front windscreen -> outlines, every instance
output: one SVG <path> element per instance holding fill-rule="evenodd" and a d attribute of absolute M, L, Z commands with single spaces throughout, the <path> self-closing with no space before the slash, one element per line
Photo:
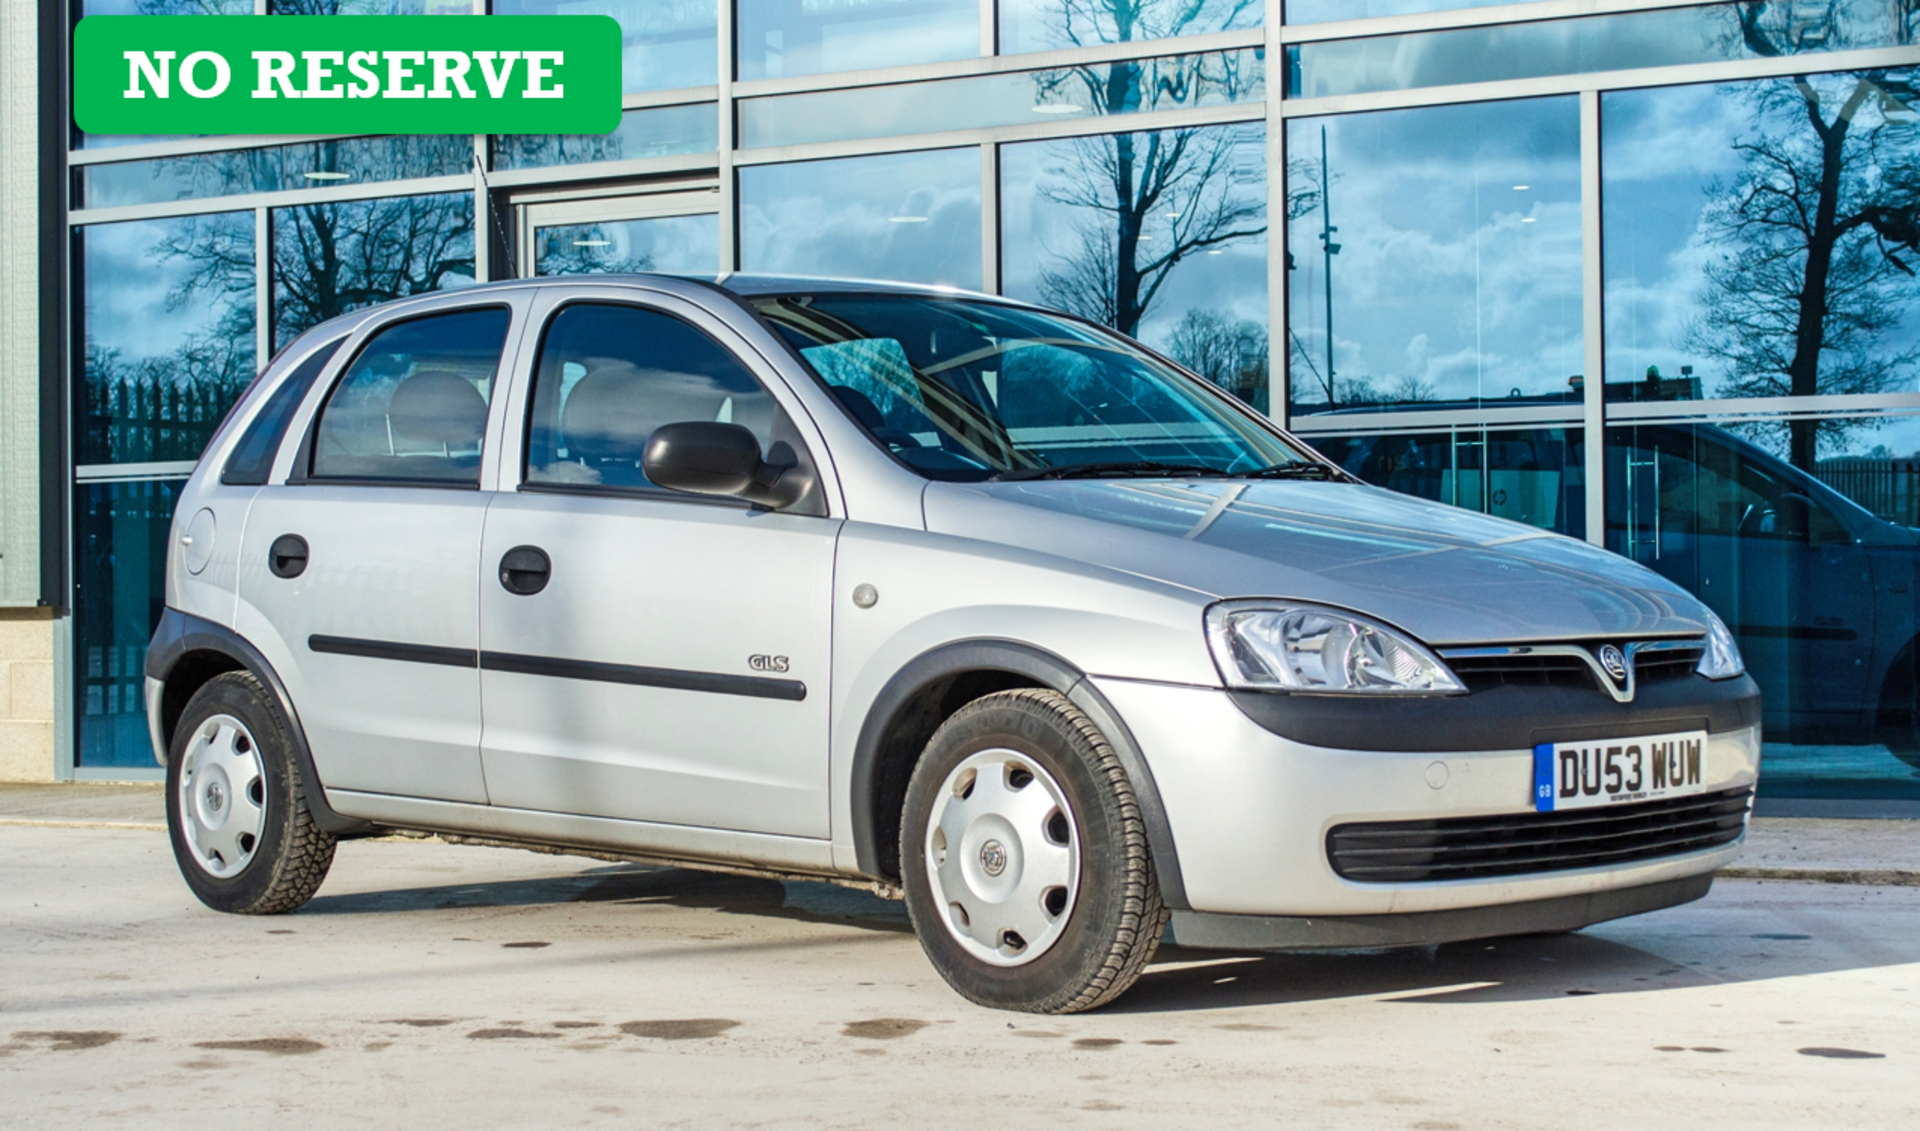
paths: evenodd
<path fill-rule="evenodd" d="M 1021 307 L 960 298 L 886 294 L 818 294 L 753 298 L 757 310 L 793 345 L 853 419 L 903 463 L 934 479 L 968 480 L 1107 475 L 1255 475 L 1322 478 L 1330 473 L 1198 380 L 1088 324 Z"/>

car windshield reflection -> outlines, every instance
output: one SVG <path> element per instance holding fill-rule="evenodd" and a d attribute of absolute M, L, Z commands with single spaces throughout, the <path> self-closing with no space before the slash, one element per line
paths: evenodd
<path fill-rule="evenodd" d="M 763 317 L 790 342 L 851 417 L 898 460 L 930 478 L 954 480 L 1217 475 L 1314 478 L 1337 477 L 1206 384 L 1089 324 L 1007 304 L 933 295 L 782 295 L 753 300 Z"/>

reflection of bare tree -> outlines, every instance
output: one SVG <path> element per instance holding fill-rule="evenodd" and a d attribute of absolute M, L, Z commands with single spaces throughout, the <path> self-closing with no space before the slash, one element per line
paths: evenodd
<path fill-rule="evenodd" d="M 1260 150 L 1258 140 L 1242 127 L 1220 127 L 1075 138 L 1041 195 L 1083 214 L 1076 231 L 1077 246 L 1041 274 L 1040 289 L 1043 300 L 1133 335 L 1173 269 L 1191 256 L 1266 232 L 1264 192 L 1236 182 L 1235 164 L 1247 162 L 1247 149 Z"/>
<path fill-rule="evenodd" d="M 1260 0 L 1055 0 L 1047 34 L 1060 47 L 1159 39 L 1252 25 L 1265 7 Z"/>
<path fill-rule="evenodd" d="M 1720 254 L 1706 267 L 1703 311 L 1689 329 L 1690 344 L 1727 365 L 1721 396 L 1749 397 L 1877 393 L 1912 381 L 1920 346 L 1888 346 L 1887 335 L 1901 324 L 1916 294 L 1913 266 L 1902 255 L 1920 250 L 1920 141 L 1902 99 L 1911 100 L 1912 90 L 1883 72 L 1770 80 L 1732 88 L 1750 109 L 1757 132 L 1735 144 L 1744 164 L 1730 184 L 1716 184 L 1701 229 Z M 1789 458 L 1798 467 L 1814 469 L 1821 436 L 1836 437 L 1855 425 L 1834 421 L 1795 421 L 1786 425 Z"/>
<path fill-rule="evenodd" d="M 1168 354 L 1183 366 L 1265 412 L 1269 370 L 1269 338 L 1265 326 L 1252 320 L 1231 320 L 1211 311 L 1194 309 L 1187 312 L 1168 337 Z"/>
<path fill-rule="evenodd" d="M 472 200 L 466 193 L 304 205 L 274 211 L 274 324 L 277 341 L 288 341 L 304 329 L 343 313 L 385 300 L 442 289 L 455 279 L 470 280 L 475 272 Z"/>
<path fill-rule="evenodd" d="M 1105 135 L 1072 140 L 1040 195 L 1080 213 L 1071 248 L 1055 255 L 1039 281 L 1041 299 L 1133 335 L 1172 271 L 1187 258 L 1265 233 L 1264 155 L 1253 131 L 1229 127 Z M 1258 90 L 1264 74 L 1249 52 L 1088 65 L 1049 73 L 1036 80 L 1041 103 L 1086 100 L 1092 113 L 1106 115 L 1200 104 L 1204 100 L 1230 101 Z M 1063 46 L 1166 37 L 1229 26 L 1238 13 L 1256 8 L 1256 0 L 1059 0 L 1052 33 Z"/>

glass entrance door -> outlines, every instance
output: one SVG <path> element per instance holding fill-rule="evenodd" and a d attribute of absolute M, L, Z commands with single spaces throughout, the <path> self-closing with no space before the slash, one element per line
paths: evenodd
<path fill-rule="evenodd" d="M 649 272 L 711 276 L 718 273 L 720 245 L 719 195 L 716 187 L 708 184 L 667 190 L 555 199 L 552 194 L 517 202 L 520 274 L 524 277 L 567 274 Z"/>

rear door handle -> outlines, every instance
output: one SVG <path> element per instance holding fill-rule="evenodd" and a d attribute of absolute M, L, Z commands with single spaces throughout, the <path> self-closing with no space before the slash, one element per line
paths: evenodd
<path fill-rule="evenodd" d="M 269 569 L 275 576 L 285 579 L 295 578 L 302 574 L 307 566 L 309 558 L 309 547 L 304 538 L 295 534 L 284 534 L 274 540 L 269 550 Z"/>
<path fill-rule="evenodd" d="M 545 551 L 535 546 L 523 545 L 509 549 L 500 561 L 499 578 L 504 589 L 517 595 L 536 595 L 545 588 L 551 578 L 551 562 Z"/>

